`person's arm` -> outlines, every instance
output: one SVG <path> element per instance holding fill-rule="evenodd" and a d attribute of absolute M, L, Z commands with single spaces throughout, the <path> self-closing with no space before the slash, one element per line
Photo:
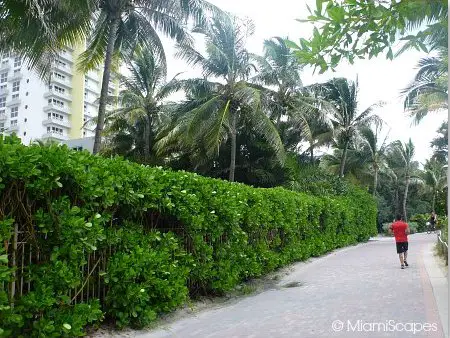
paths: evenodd
<path fill-rule="evenodd" d="M 391 223 L 388 228 L 388 232 L 391 236 L 393 232 L 392 225 Z"/>
<path fill-rule="evenodd" d="M 410 233 L 410 229 L 408 223 L 407 226 L 405 230 L 406 235 L 409 235 Z"/>

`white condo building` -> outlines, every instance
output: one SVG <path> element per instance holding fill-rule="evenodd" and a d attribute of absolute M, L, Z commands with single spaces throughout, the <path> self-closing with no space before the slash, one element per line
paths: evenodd
<path fill-rule="evenodd" d="M 53 63 L 49 82 L 45 82 L 38 77 L 35 71 L 31 70 L 23 59 L 12 54 L 0 55 L 0 132 L 7 135 L 15 133 L 21 139 L 23 144 L 27 145 L 36 140 L 50 140 L 69 144 L 71 139 L 92 138 L 95 128 L 93 124 L 85 125 L 85 121 L 97 115 L 98 105 L 98 99 L 100 95 L 102 71 L 91 71 L 86 74 L 80 73 L 77 69 L 76 60 L 82 49 L 66 48 Z M 116 83 L 110 81 L 109 95 L 115 95 L 118 88 Z"/>

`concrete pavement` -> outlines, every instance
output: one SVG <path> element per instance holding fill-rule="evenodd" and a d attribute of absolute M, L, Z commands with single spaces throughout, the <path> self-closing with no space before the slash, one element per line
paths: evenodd
<path fill-rule="evenodd" d="M 300 337 L 304 338 L 327 337 L 393 337 L 397 338 L 426 337 L 445 337 L 440 318 L 448 317 L 448 310 L 442 303 L 447 302 L 448 296 L 443 294 L 443 286 L 448 279 L 437 271 L 434 265 L 431 249 L 436 239 L 436 235 L 417 234 L 410 236 L 409 253 L 408 261 L 411 267 L 401 271 L 393 238 L 378 238 L 367 243 L 337 251 L 309 262 L 294 264 L 292 273 L 279 281 L 277 288 L 227 304 L 220 308 L 206 310 L 152 331 L 128 333 L 128 337 L 152 338 L 157 337 L 219 337 L 223 338 L 242 337 Z M 445 298 L 438 307 L 435 298 L 436 291 L 438 297 Z M 297 287 L 282 287 L 288 284 L 298 282 Z M 439 310 L 447 312 L 439 314 Z"/>

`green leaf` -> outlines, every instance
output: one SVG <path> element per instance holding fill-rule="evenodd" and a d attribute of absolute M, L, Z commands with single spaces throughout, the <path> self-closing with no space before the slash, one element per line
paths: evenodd
<path fill-rule="evenodd" d="M 330 17 L 337 23 L 341 23 L 344 20 L 345 16 L 345 11 L 343 8 L 339 7 L 334 7 L 334 6 L 332 7 L 327 9 L 327 12 Z"/>
<path fill-rule="evenodd" d="M 63 326 L 65 329 L 70 330 L 72 329 L 70 328 L 72 328 L 70 324 L 66 323 L 64 323 Z"/>

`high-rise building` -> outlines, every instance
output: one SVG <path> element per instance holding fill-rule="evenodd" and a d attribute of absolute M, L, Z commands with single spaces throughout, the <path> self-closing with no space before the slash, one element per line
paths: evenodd
<path fill-rule="evenodd" d="M 48 82 L 41 80 L 35 71 L 30 69 L 23 59 L 12 54 L 0 55 L 0 132 L 7 135 L 14 133 L 21 138 L 24 145 L 36 140 L 51 140 L 65 143 L 70 140 L 84 138 L 90 138 L 94 135 L 95 123 L 85 123 L 97 115 L 98 103 L 101 87 L 102 71 L 91 71 L 86 74 L 78 71 L 76 61 L 83 49 L 66 47 L 53 62 Z M 117 94 L 117 83 L 110 81 L 109 95 Z"/>

